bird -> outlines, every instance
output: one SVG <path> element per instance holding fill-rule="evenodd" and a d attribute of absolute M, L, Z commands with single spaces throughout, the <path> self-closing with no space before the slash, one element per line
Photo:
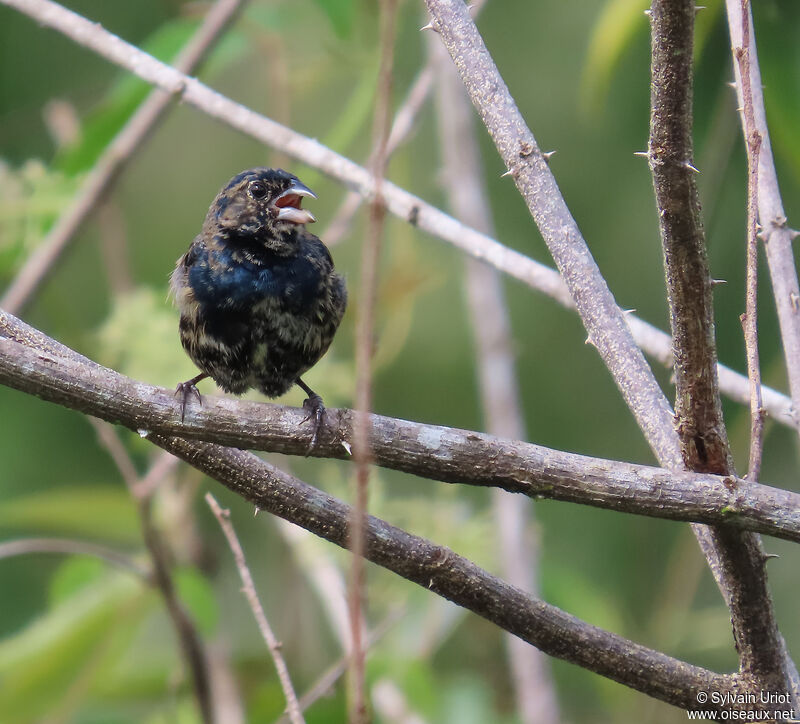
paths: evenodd
<path fill-rule="evenodd" d="M 177 385 L 176 394 L 181 396 L 182 423 L 191 396 L 202 402 L 196 383 L 211 377 L 225 392 L 238 395 L 254 388 L 270 398 L 280 397 L 296 384 L 309 396 L 302 404 L 314 426 L 308 453 L 315 447 L 325 416 L 323 400 L 300 377 L 316 364 L 329 348 L 347 307 L 347 292 L 344 278 L 335 271 L 332 255 L 320 239 L 304 228 L 316 218 L 301 205 L 304 198 L 317 196 L 294 175 L 283 170 L 259 167 L 238 173 L 220 190 L 209 208 L 200 233 L 192 241 L 187 252 L 180 257 L 170 279 L 170 290 L 180 313 L 179 332 L 183 348 L 202 373 Z"/>

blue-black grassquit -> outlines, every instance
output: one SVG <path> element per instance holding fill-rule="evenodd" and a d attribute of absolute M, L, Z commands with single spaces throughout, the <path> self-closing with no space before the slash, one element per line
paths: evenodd
<path fill-rule="evenodd" d="M 309 396 L 304 404 L 315 424 L 311 445 L 315 444 L 324 414 L 322 399 L 301 380 L 301 375 L 314 365 L 328 349 L 345 311 L 347 296 L 344 280 L 335 271 L 330 252 L 320 240 L 304 228 L 316 219 L 301 206 L 302 198 L 315 195 L 294 176 L 280 169 L 256 168 L 239 173 L 219 192 L 208 212 L 201 232 L 193 241 L 187 253 L 180 258 L 171 278 L 171 288 L 180 311 L 180 336 L 183 347 L 203 374 L 179 385 L 176 392 L 182 394 L 184 412 L 189 396 L 198 394 L 195 383 L 208 376 L 227 392 L 240 394 L 253 387 L 269 397 L 281 396 L 297 383 Z"/>

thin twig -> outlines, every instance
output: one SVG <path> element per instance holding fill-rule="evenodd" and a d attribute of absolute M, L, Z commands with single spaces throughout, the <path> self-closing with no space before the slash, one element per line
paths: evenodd
<path fill-rule="evenodd" d="M 372 173 L 375 195 L 370 205 L 368 229 L 362 250 L 360 281 L 360 302 L 357 313 L 355 361 L 356 365 L 356 411 L 353 442 L 356 488 L 350 546 L 353 555 L 349 592 L 349 605 L 352 641 L 353 645 L 351 667 L 352 698 L 350 704 L 350 720 L 355 724 L 365 724 L 369 720 L 366 698 L 365 653 L 362 640 L 363 623 L 361 617 L 366 598 L 364 551 L 364 521 L 367 513 L 369 470 L 372 454 L 370 449 L 368 414 L 371 410 L 372 394 L 372 359 L 374 343 L 375 309 L 377 301 L 379 260 L 385 223 L 386 210 L 382 190 L 382 185 L 386 170 L 393 79 L 394 49 L 397 0 L 380 0 L 380 37 L 381 57 L 373 129 Z"/>
<path fill-rule="evenodd" d="M 427 100 L 433 85 L 433 67 L 428 63 L 419 73 L 412 84 L 405 99 L 396 112 L 386 145 L 385 154 L 387 161 L 401 145 L 409 138 L 419 113 Z M 329 247 L 337 244 L 349 233 L 352 222 L 364 199 L 357 191 L 349 191 L 330 221 L 326 230 L 322 236 Z"/>
<path fill-rule="evenodd" d="M 246 562 L 243 550 L 230 520 L 230 511 L 222 509 L 211 493 L 206 493 L 205 500 L 221 527 L 233 555 L 243 586 L 243 591 L 255 618 L 260 632 L 270 651 L 287 704 L 287 712 L 292 724 L 303 724 L 304 721 L 287 667 L 281 651 L 281 644 L 276 638 L 269 624 L 257 594 L 252 576 Z"/>
<path fill-rule="evenodd" d="M 0 301 L 0 306 L 15 314 L 24 307 L 59 259 L 80 227 L 102 199 L 107 196 L 121 172 L 167 111 L 173 96 L 157 90 L 151 93 L 112 141 L 93 167 L 68 208 L 62 214 L 50 232 L 27 260 Z M 242 8 L 246 0 L 217 0 L 205 17 L 202 24 L 175 59 L 174 67 L 184 73 L 189 74 L 195 69 Z"/>
<path fill-rule="evenodd" d="M 307 531 L 286 521 L 279 520 L 278 529 L 290 547 L 296 559 L 297 566 L 308 579 L 311 586 L 316 592 L 320 604 L 327 618 L 328 623 L 344 654 L 348 656 L 352 650 L 352 642 L 346 580 L 333 555 L 321 551 L 316 547 L 309 548 L 307 540 L 314 537 Z"/>
<path fill-rule="evenodd" d="M 180 600 L 172 577 L 170 558 L 162 537 L 152 518 L 152 498 L 146 498 L 138 501 L 144 541 L 153 562 L 155 582 L 162 594 L 170 617 L 177 632 L 183 653 L 191 672 L 195 692 L 203 721 L 207 724 L 213 724 L 213 705 L 211 699 L 210 677 L 204 644 L 194 622 Z"/>
<path fill-rule="evenodd" d="M 764 418 L 762 407 L 757 322 L 758 219 L 758 190 L 759 158 L 762 141 L 761 135 L 756 127 L 752 95 L 749 56 L 750 36 L 749 0 L 742 0 L 742 36 L 746 45 L 733 49 L 739 68 L 743 100 L 743 126 L 747 147 L 748 170 L 746 266 L 746 309 L 742 319 L 746 347 L 748 371 L 751 393 L 751 429 L 748 480 L 759 481 L 763 450 Z"/>
<path fill-rule="evenodd" d="M 729 475 L 734 472 L 719 396 L 711 282 L 693 163 L 692 130 L 692 68 L 695 9 L 694 0 L 654 0 L 651 7 L 652 43 L 651 121 L 648 155 L 653 178 L 665 263 L 675 359 L 676 395 L 676 422 L 683 459 L 687 469 Z M 728 529 L 716 528 L 709 532 L 717 560 L 711 561 L 731 612 L 731 619 L 741 670 L 752 676 L 754 685 L 763 689 L 786 690 L 784 654 L 766 578 L 765 559 L 759 538 L 751 533 L 736 534 Z"/>
<path fill-rule="evenodd" d="M 147 581 L 151 580 L 151 573 L 132 558 L 108 547 L 92 543 L 70 539 L 50 538 L 27 538 L 0 542 L 0 559 L 10 558 L 15 556 L 39 553 L 48 553 L 72 555 L 85 555 L 94 557 L 133 573 Z"/>
<path fill-rule="evenodd" d="M 511 439 L 526 439 L 526 434 L 515 365 L 510 321 L 499 272 L 491 267 L 466 257 L 465 290 L 474 337 L 480 394 L 485 428 L 490 434 Z M 492 234 L 492 223 L 482 165 L 473 122 L 472 108 L 446 51 L 436 36 L 430 35 L 428 44 L 430 60 L 436 67 L 438 135 L 443 161 L 443 179 L 450 207 L 456 217 L 475 228 L 488 234 Z M 501 570 L 507 581 L 531 593 L 537 594 L 538 546 L 534 537 L 526 534 L 535 523 L 533 506 L 529 502 L 495 489 L 492 499 Z M 558 704 L 546 658 L 535 648 L 527 646 L 516 637 L 505 635 L 518 716 L 527 724 L 559 722 Z"/>
<path fill-rule="evenodd" d="M 322 674 L 298 700 L 301 711 L 305 711 L 321 698 L 329 693 L 336 682 L 347 671 L 350 661 L 349 654 L 344 654 Z M 367 634 L 365 646 L 367 650 L 373 647 L 394 625 L 406 613 L 403 608 L 399 607 L 390 611 L 382 621 L 371 631 Z M 289 719 L 285 714 L 275 724 L 283 724 Z"/>
<path fill-rule="evenodd" d="M 178 597 L 171 571 L 171 557 L 163 537 L 153 521 L 151 496 L 143 497 L 136 494 L 141 488 L 134 464 L 118 437 L 114 428 L 106 422 L 89 417 L 90 421 L 97 431 L 99 440 L 112 458 L 136 503 L 143 539 L 153 566 L 152 579 L 162 596 L 169 616 L 176 633 L 182 654 L 191 674 L 195 694 L 203 721 L 207 724 L 213 724 L 213 711 L 209 667 L 204 645 L 194 622 Z M 158 466 L 162 471 L 165 466 Z"/>
<path fill-rule="evenodd" d="M 800 543 L 800 494 L 735 478 L 675 471 L 577 455 L 522 442 L 505 440 L 476 432 L 370 415 L 370 442 L 376 464 L 442 482 L 498 487 L 539 499 L 550 499 L 675 520 L 729 525 L 733 529 L 753 530 Z M 300 432 L 305 411 L 296 408 L 204 396 L 203 405 L 181 422 L 180 406 L 171 390 L 138 383 L 92 362 L 20 322 L 11 327 L 0 312 L 0 330 L 14 339 L 0 339 L 0 383 L 70 408 L 128 427 L 146 437 L 154 432 L 255 450 L 304 455 L 310 440 Z M 343 442 L 352 444 L 352 411 L 329 409 L 327 413 L 328 431 L 313 452 L 320 457 L 351 459 Z"/>
<path fill-rule="evenodd" d="M 734 61 L 734 70 L 739 105 L 749 113 L 748 107 L 753 112 L 752 123 L 747 129 L 747 119 L 742 117 L 745 140 L 749 147 L 753 133 L 757 132 L 761 139 L 758 157 L 758 215 L 761 225 L 759 236 L 763 240 L 777 309 L 792 402 L 791 411 L 795 422 L 800 414 L 800 291 L 792 243 L 799 233 L 789 227 L 782 202 L 766 119 L 766 115 L 750 3 L 739 0 L 725 0 Z M 743 70 L 736 56 L 739 48 L 746 54 L 750 102 L 745 96 Z M 751 29 L 745 34 L 745 28 Z"/>
<path fill-rule="evenodd" d="M 373 180 L 368 171 L 318 143 L 248 109 L 213 91 L 195 79 L 178 72 L 84 18 L 48 0 L 0 0 L 0 4 L 5 4 L 60 32 L 102 56 L 171 94 L 179 94 L 185 102 L 273 148 L 278 149 L 339 181 L 365 198 L 371 198 L 374 193 Z M 384 181 L 382 189 L 387 211 L 415 225 L 421 230 L 455 246 L 468 255 L 485 262 L 571 309 L 576 308 L 567 287 L 556 271 L 507 247 L 469 227 L 388 181 Z M 665 365 L 671 365 L 671 341 L 669 335 L 628 313 L 626 320 L 637 344 Z M 764 406 L 777 421 L 796 429 L 797 425 L 790 401 L 778 392 L 764 387 Z M 720 365 L 720 378 L 723 390 L 732 398 L 743 404 L 750 404 L 748 378 Z M 584 244 L 578 228 L 570 228 L 571 237 Z M 554 181 L 549 186 L 555 193 L 560 194 Z"/>

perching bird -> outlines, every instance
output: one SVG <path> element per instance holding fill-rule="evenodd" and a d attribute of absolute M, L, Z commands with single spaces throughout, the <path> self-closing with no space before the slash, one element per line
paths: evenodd
<path fill-rule="evenodd" d="M 240 394 L 253 387 L 271 398 L 281 396 L 297 383 L 309 396 L 303 404 L 314 424 L 311 448 L 315 445 L 324 415 L 323 400 L 304 383 L 300 376 L 313 366 L 328 349 L 344 313 L 348 296 L 343 278 L 335 272 L 331 255 L 321 240 L 306 230 L 304 224 L 316 221 L 312 214 L 300 206 L 303 197 L 317 197 L 294 176 L 280 169 L 256 168 L 239 173 L 221 190 L 210 207 L 200 234 L 192 242 L 188 251 L 179 260 L 171 278 L 171 289 L 180 312 L 180 338 L 185 351 L 203 373 L 177 386 L 176 393 L 182 394 L 182 420 L 190 395 L 200 396 L 195 383 L 209 376 L 226 392 Z"/>

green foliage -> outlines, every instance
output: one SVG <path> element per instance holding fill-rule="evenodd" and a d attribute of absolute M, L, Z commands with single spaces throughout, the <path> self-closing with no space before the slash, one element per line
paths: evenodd
<path fill-rule="evenodd" d="M 193 366 L 183 351 L 179 341 L 177 331 L 178 315 L 167 299 L 165 293 L 142 287 L 128 294 L 117 298 L 109 316 L 96 335 L 96 352 L 98 360 L 104 364 L 129 376 L 153 384 L 174 387 L 177 381 L 191 377 L 196 373 Z"/>
<path fill-rule="evenodd" d="M 100 559 L 81 556 L 72 556 L 61 565 L 51 579 L 49 587 L 49 603 L 51 607 L 55 607 L 68 600 L 80 590 L 101 579 L 107 570 L 108 564 Z"/>
<path fill-rule="evenodd" d="M 581 82 L 581 94 L 583 103 L 587 109 L 595 110 L 605 100 L 609 84 L 624 52 L 635 38 L 641 35 L 642 28 L 647 26 L 644 12 L 650 5 L 649 0 L 607 0 L 592 32 Z"/>
<path fill-rule="evenodd" d="M 78 184 L 77 180 L 39 161 L 31 160 L 18 169 L 13 169 L 0 158 L 0 279 L 10 279 L 26 257 L 32 252 L 54 221 L 70 202 Z"/>
<path fill-rule="evenodd" d="M 174 572 L 174 578 L 180 600 L 185 604 L 191 617 L 201 634 L 205 636 L 212 636 L 217 628 L 220 613 L 215 598 L 214 592 L 207 578 L 194 568 L 182 567 Z"/>
<path fill-rule="evenodd" d="M 76 143 L 63 149 L 55 159 L 55 166 L 66 174 L 72 176 L 90 169 L 109 143 L 118 133 L 151 91 L 148 84 L 128 74 L 121 74 L 103 100 L 85 119 L 81 135 Z M 184 46 L 196 28 L 196 23 L 178 20 L 167 23 L 157 30 L 150 39 L 142 45 L 142 49 L 159 59 L 168 61 Z"/>
<path fill-rule="evenodd" d="M 130 543 L 139 541 L 139 527 L 134 505 L 127 492 L 122 487 L 72 486 L 55 488 L 9 499 L 0 508 L 0 525 L 17 530 L 31 531 L 37 534 L 75 536 L 82 538 L 102 539 L 119 543 Z"/>
<path fill-rule="evenodd" d="M 350 34 L 352 29 L 356 10 L 355 0 L 314 0 L 315 4 L 320 7 L 327 17 L 336 33 L 339 37 L 344 38 Z"/>
<path fill-rule="evenodd" d="M 132 626 L 148 601 L 138 582 L 126 574 L 114 574 L 80 588 L 16 635 L 0 642 L 0 703 L 4 724 L 22 724 L 69 705 L 69 699 L 82 688 L 92 683 L 119 654 L 114 638 Z"/>

